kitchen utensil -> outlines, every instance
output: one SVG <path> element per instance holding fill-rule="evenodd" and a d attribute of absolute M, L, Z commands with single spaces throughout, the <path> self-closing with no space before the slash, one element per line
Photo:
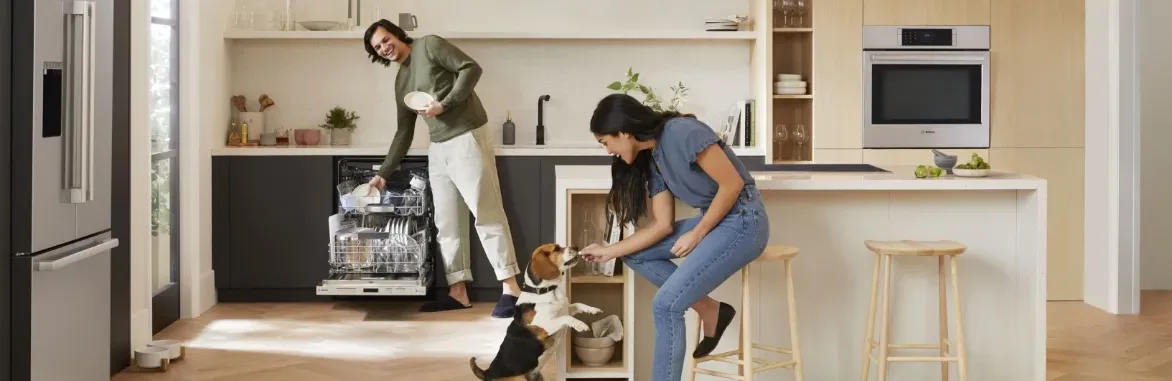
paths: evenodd
<path fill-rule="evenodd" d="M 803 124 L 797 124 L 797 125 L 793 134 L 793 139 L 797 146 L 797 152 L 795 152 L 797 161 L 803 160 L 804 152 L 803 147 L 808 137 Z"/>
<path fill-rule="evenodd" d="M 399 21 L 398 26 L 405 31 L 411 31 L 418 27 L 418 23 L 416 17 L 410 13 L 399 13 Z"/>
<path fill-rule="evenodd" d="M 409 93 L 404 96 L 404 104 L 411 108 L 418 111 L 423 111 L 427 109 L 431 102 L 435 100 L 433 96 L 424 92 L 415 91 Z"/>
<path fill-rule="evenodd" d="M 932 149 L 931 151 L 934 155 L 939 156 L 954 156 L 952 155 L 948 155 L 948 154 L 937 149 Z"/>
<path fill-rule="evenodd" d="M 586 348 L 591 348 L 596 349 L 613 347 L 616 345 L 616 341 L 608 337 L 595 337 L 594 332 L 582 332 L 576 333 L 573 339 L 574 345 Z"/>
<path fill-rule="evenodd" d="M 337 27 L 341 25 L 341 23 L 334 21 L 301 21 L 296 23 L 308 30 L 313 31 L 326 31 Z"/>
<path fill-rule="evenodd" d="M 613 346 L 605 348 L 589 348 L 575 345 L 574 348 L 575 353 L 581 362 L 588 366 L 599 366 L 606 365 L 611 359 L 615 351 L 615 347 Z"/>
<path fill-rule="evenodd" d="M 957 162 L 957 156 L 944 156 L 936 155 L 934 159 L 935 166 L 944 169 L 947 174 L 954 174 L 954 168 Z"/>
<path fill-rule="evenodd" d="M 263 94 L 259 97 L 258 101 L 260 105 L 260 111 L 264 111 L 271 106 L 275 105 L 275 103 L 267 94 Z"/>
<path fill-rule="evenodd" d="M 231 98 L 231 103 L 236 110 L 240 112 L 246 112 L 247 110 L 245 97 L 242 95 L 237 95 L 232 97 Z"/>

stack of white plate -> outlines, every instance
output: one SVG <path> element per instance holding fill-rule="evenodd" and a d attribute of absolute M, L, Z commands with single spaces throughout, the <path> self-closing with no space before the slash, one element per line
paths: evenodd
<path fill-rule="evenodd" d="M 800 75 L 794 74 L 778 74 L 777 79 L 774 83 L 775 94 L 780 95 L 802 95 L 807 94 L 807 82 L 803 81 Z"/>
<path fill-rule="evenodd" d="M 710 18 L 705 21 L 705 25 L 706 31 L 737 31 L 739 28 L 739 23 L 735 20 L 726 19 L 718 18 Z"/>

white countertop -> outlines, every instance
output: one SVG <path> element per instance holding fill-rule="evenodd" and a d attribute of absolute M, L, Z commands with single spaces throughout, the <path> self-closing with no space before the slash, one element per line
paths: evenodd
<path fill-rule="evenodd" d="M 391 143 L 360 143 L 347 146 L 332 146 L 328 145 L 306 146 L 268 146 L 234 147 L 223 146 L 212 148 L 211 156 L 367 156 L 385 156 Z M 496 149 L 496 156 L 608 156 L 605 150 L 597 143 L 579 143 L 573 144 L 557 143 L 548 145 L 525 144 L 504 146 L 498 145 Z M 737 154 L 743 156 L 764 156 L 758 149 L 749 149 L 733 148 Z M 427 156 L 427 147 L 414 147 L 409 149 L 407 155 L 412 156 Z"/>
<path fill-rule="evenodd" d="M 1034 176 L 998 171 L 994 168 L 991 176 L 983 178 L 966 178 L 949 175 L 943 175 L 938 178 L 917 179 L 914 175 L 915 166 L 878 166 L 891 173 L 875 172 L 780 172 L 756 171 L 752 172 L 757 188 L 763 190 L 1030 190 L 1045 189 L 1046 180 Z M 609 189 L 611 185 L 610 168 L 606 166 L 559 166 L 555 168 L 556 178 L 560 186 L 569 189 Z"/>

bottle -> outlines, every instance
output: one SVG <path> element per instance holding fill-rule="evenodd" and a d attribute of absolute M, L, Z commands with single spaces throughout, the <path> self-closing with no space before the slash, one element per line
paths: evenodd
<path fill-rule="evenodd" d="M 248 137 L 249 135 L 248 127 L 248 123 L 246 122 L 242 122 L 241 125 L 241 141 L 242 145 L 246 145 L 249 141 Z"/>
<path fill-rule="evenodd" d="M 511 145 L 515 144 L 515 124 L 511 120 L 511 111 L 507 113 L 507 119 L 504 123 L 502 127 L 502 131 L 503 135 L 502 143 L 505 145 Z"/>

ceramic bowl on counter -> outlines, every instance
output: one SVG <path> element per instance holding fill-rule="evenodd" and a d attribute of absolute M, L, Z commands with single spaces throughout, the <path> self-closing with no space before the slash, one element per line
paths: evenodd
<path fill-rule="evenodd" d="M 575 354 L 582 363 L 588 366 L 600 366 L 608 364 L 614 355 L 615 347 L 613 346 L 605 348 L 590 348 L 579 346 L 575 343 L 574 350 Z"/>

